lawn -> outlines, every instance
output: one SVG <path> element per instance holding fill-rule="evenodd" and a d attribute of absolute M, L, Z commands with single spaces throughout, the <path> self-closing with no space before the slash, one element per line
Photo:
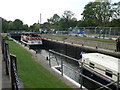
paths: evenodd
<path fill-rule="evenodd" d="M 94 38 L 82 37 L 73 37 L 76 39 L 87 40 L 91 41 L 95 41 L 107 43 L 115 43 L 115 41 L 114 40 L 110 40 L 100 39 Z"/>
<path fill-rule="evenodd" d="M 68 37 L 66 36 L 60 35 L 56 35 L 48 34 L 42 34 L 42 36 L 47 36 L 58 37 Z"/>
<path fill-rule="evenodd" d="M 10 53 L 11 53 L 17 56 L 17 60 L 18 74 L 19 76 L 22 80 L 24 84 L 24 87 L 27 88 L 70 88 L 70 87 L 66 85 L 66 84 L 51 73 L 39 64 L 33 59 L 32 58 L 32 54 L 16 43 L 12 41 L 7 41 L 9 40 L 5 41 L 9 44 L 9 49 Z"/>
<path fill-rule="evenodd" d="M 115 43 L 115 41 L 113 40 L 108 40 L 95 38 L 83 37 L 71 37 L 74 39 L 79 39 L 84 40 L 95 41 L 107 43 Z M 56 37 L 67 37 L 69 36 L 56 35 L 44 34 L 43 35 L 43 36 L 47 36 Z"/>

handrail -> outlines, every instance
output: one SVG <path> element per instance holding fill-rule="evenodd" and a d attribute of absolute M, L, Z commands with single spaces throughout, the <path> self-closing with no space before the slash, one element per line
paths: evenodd
<path fill-rule="evenodd" d="M 5 62 L 6 68 L 6 75 L 9 75 L 10 80 L 12 89 L 14 90 L 18 90 L 18 88 L 21 88 L 20 85 L 19 77 L 18 76 L 17 69 L 16 56 L 11 54 L 9 54 L 9 46 L 6 42 L 5 44 L 5 40 L 6 39 L 2 38 L 2 49 L 3 57 Z"/>
<path fill-rule="evenodd" d="M 80 74 L 80 76 L 82 76 L 98 84 L 99 85 L 103 87 L 98 88 L 98 90 L 103 88 L 106 88 L 111 90 L 108 86 L 112 85 L 112 84 L 117 83 L 118 86 L 117 86 L 117 89 L 119 87 L 119 78 L 118 79 L 117 81 L 113 81 L 113 80 L 111 80 L 112 82 L 106 85 L 104 85 L 95 80 L 94 80 L 88 77 L 88 76 L 82 74 L 82 72 L 75 71 Z M 64 57 L 71 59 L 78 62 L 80 67 L 83 67 L 83 64 L 88 65 L 90 65 L 84 62 L 80 62 L 80 60 L 77 60 L 77 59 L 68 56 L 70 56 L 65 55 L 58 52 L 56 52 L 52 50 L 49 50 L 49 53 L 54 53 Z M 103 71 L 106 71 L 102 69 L 97 67 L 93 67 Z M 62 63 L 65 67 L 70 68 L 70 70 L 74 70 L 72 68 L 68 67 Z M 116 75 L 116 74 L 112 73 L 113 75 L 115 75 L 116 77 L 119 77 L 119 75 Z M 82 66 L 81 66 L 82 63 Z M 60 72 L 63 73 L 63 72 Z M 81 86 L 83 86 L 81 85 Z M 50 55 L 50 54 L 49 55 Z M 50 56 L 49 56 L 50 57 Z M 61 65 L 62 66 L 62 65 Z M 62 67 L 61 67 L 62 68 Z"/>

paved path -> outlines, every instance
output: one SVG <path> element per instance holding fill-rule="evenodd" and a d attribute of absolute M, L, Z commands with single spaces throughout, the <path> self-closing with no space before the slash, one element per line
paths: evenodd
<path fill-rule="evenodd" d="M 11 88 L 11 84 L 10 82 L 9 75 L 8 77 L 5 73 L 5 61 L 4 63 L 2 54 L 1 41 L 1 35 L 0 37 L 0 90 L 3 88 L 3 89 L 7 88 Z"/>
<path fill-rule="evenodd" d="M 1 43 L 1 35 L 0 37 L 0 90 L 2 89 L 2 56 Z"/>

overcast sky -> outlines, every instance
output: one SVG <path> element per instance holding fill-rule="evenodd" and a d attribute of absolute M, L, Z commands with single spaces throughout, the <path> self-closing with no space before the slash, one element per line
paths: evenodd
<path fill-rule="evenodd" d="M 52 14 L 58 14 L 59 16 L 63 16 L 61 15 L 63 14 L 65 10 L 69 10 L 73 12 L 74 14 L 75 12 L 75 17 L 79 20 L 80 20 L 82 16 L 81 15 L 82 11 L 83 13 L 84 7 L 85 5 L 89 3 L 87 2 L 93 1 L 95 0 L 0 0 L 0 17 L 1 17 L 8 20 L 14 21 L 15 19 L 19 19 L 23 21 L 24 24 L 32 25 L 33 23 L 37 23 L 40 18 L 40 12 L 42 15 L 41 14 L 42 19 L 42 23 L 46 22 L 47 20 L 48 19 L 54 15 Z M 118 2 L 120 0 L 111 0 L 114 2 Z"/>

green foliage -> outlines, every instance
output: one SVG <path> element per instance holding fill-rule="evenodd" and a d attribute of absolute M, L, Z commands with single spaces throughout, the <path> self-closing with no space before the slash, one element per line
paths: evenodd
<path fill-rule="evenodd" d="M 35 24 L 31 25 L 29 29 L 30 29 L 30 31 L 34 32 L 38 32 L 40 27 L 40 24 L 34 23 Z"/>
<path fill-rule="evenodd" d="M 55 14 L 49 19 L 46 20 L 49 22 L 46 22 L 40 26 L 43 28 L 45 28 L 44 31 L 47 27 L 47 29 L 56 29 L 60 28 L 63 29 L 73 27 L 103 27 L 120 27 L 119 22 L 120 24 L 120 1 L 117 3 L 112 4 L 109 2 L 108 1 L 110 0 L 96 0 L 96 2 L 90 2 L 86 5 L 85 5 L 83 13 L 80 15 L 83 15 L 82 20 L 76 21 L 78 20 L 74 17 L 74 13 L 72 11 L 66 10 L 64 12 L 62 16 L 57 15 L 59 14 Z M 3 32 L 8 32 L 12 30 L 23 30 L 36 32 L 39 31 L 39 27 L 40 27 L 39 23 L 35 23 L 29 27 L 28 26 L 27 24 L 24 25 L 22 21 L 18 19 L 17 19 L 14 21 L 8 21 L 2 18 Z"/>
<path fill-rule="evenodd" d="M 39 64 L 34 60 L 33 61 L 32 54 L 30 53 L 19 45 L 12 41 L 6 41 L 9 45 L 10 53 L 15 54 L 17 57 L 17 65 L 19 77 L 21 78 L 24 84 L 25 88 L 71 88 L 66 85 L 60 80 L 52 74 L 42 66 Z"/>
<path fill-rule="evenodd" d="M 60 21 L 60 27 L 64 28 L 75 27 L 76 25 L 77 20 L 74 16 L 73 18 L 74 14 L 72 11 L 66 11 L 68 10 L 64 11 L 64 12 Z M 65 24 L 65 25 L 64 26 L 64 24 Z"/>
<path fill-rule="evenodd" d="M 16 30 L 22 30 L 23 28 L 23 22 L 21 20 L 17 19 L 13 22 L 14 28 Z"/>
<path fill-rule="evenodd" d="M 109 2 L 91 2 L 87 4 L 84 8 L 84 10 L 82 14 L 83 15 L 83 19 L 87 25 L 88 26 L 100 26 L 104 25 L 104 24 L 109 22 L 109 21 L 112 16 L 113 12 L 111 8 L 111 6 Z"/>

